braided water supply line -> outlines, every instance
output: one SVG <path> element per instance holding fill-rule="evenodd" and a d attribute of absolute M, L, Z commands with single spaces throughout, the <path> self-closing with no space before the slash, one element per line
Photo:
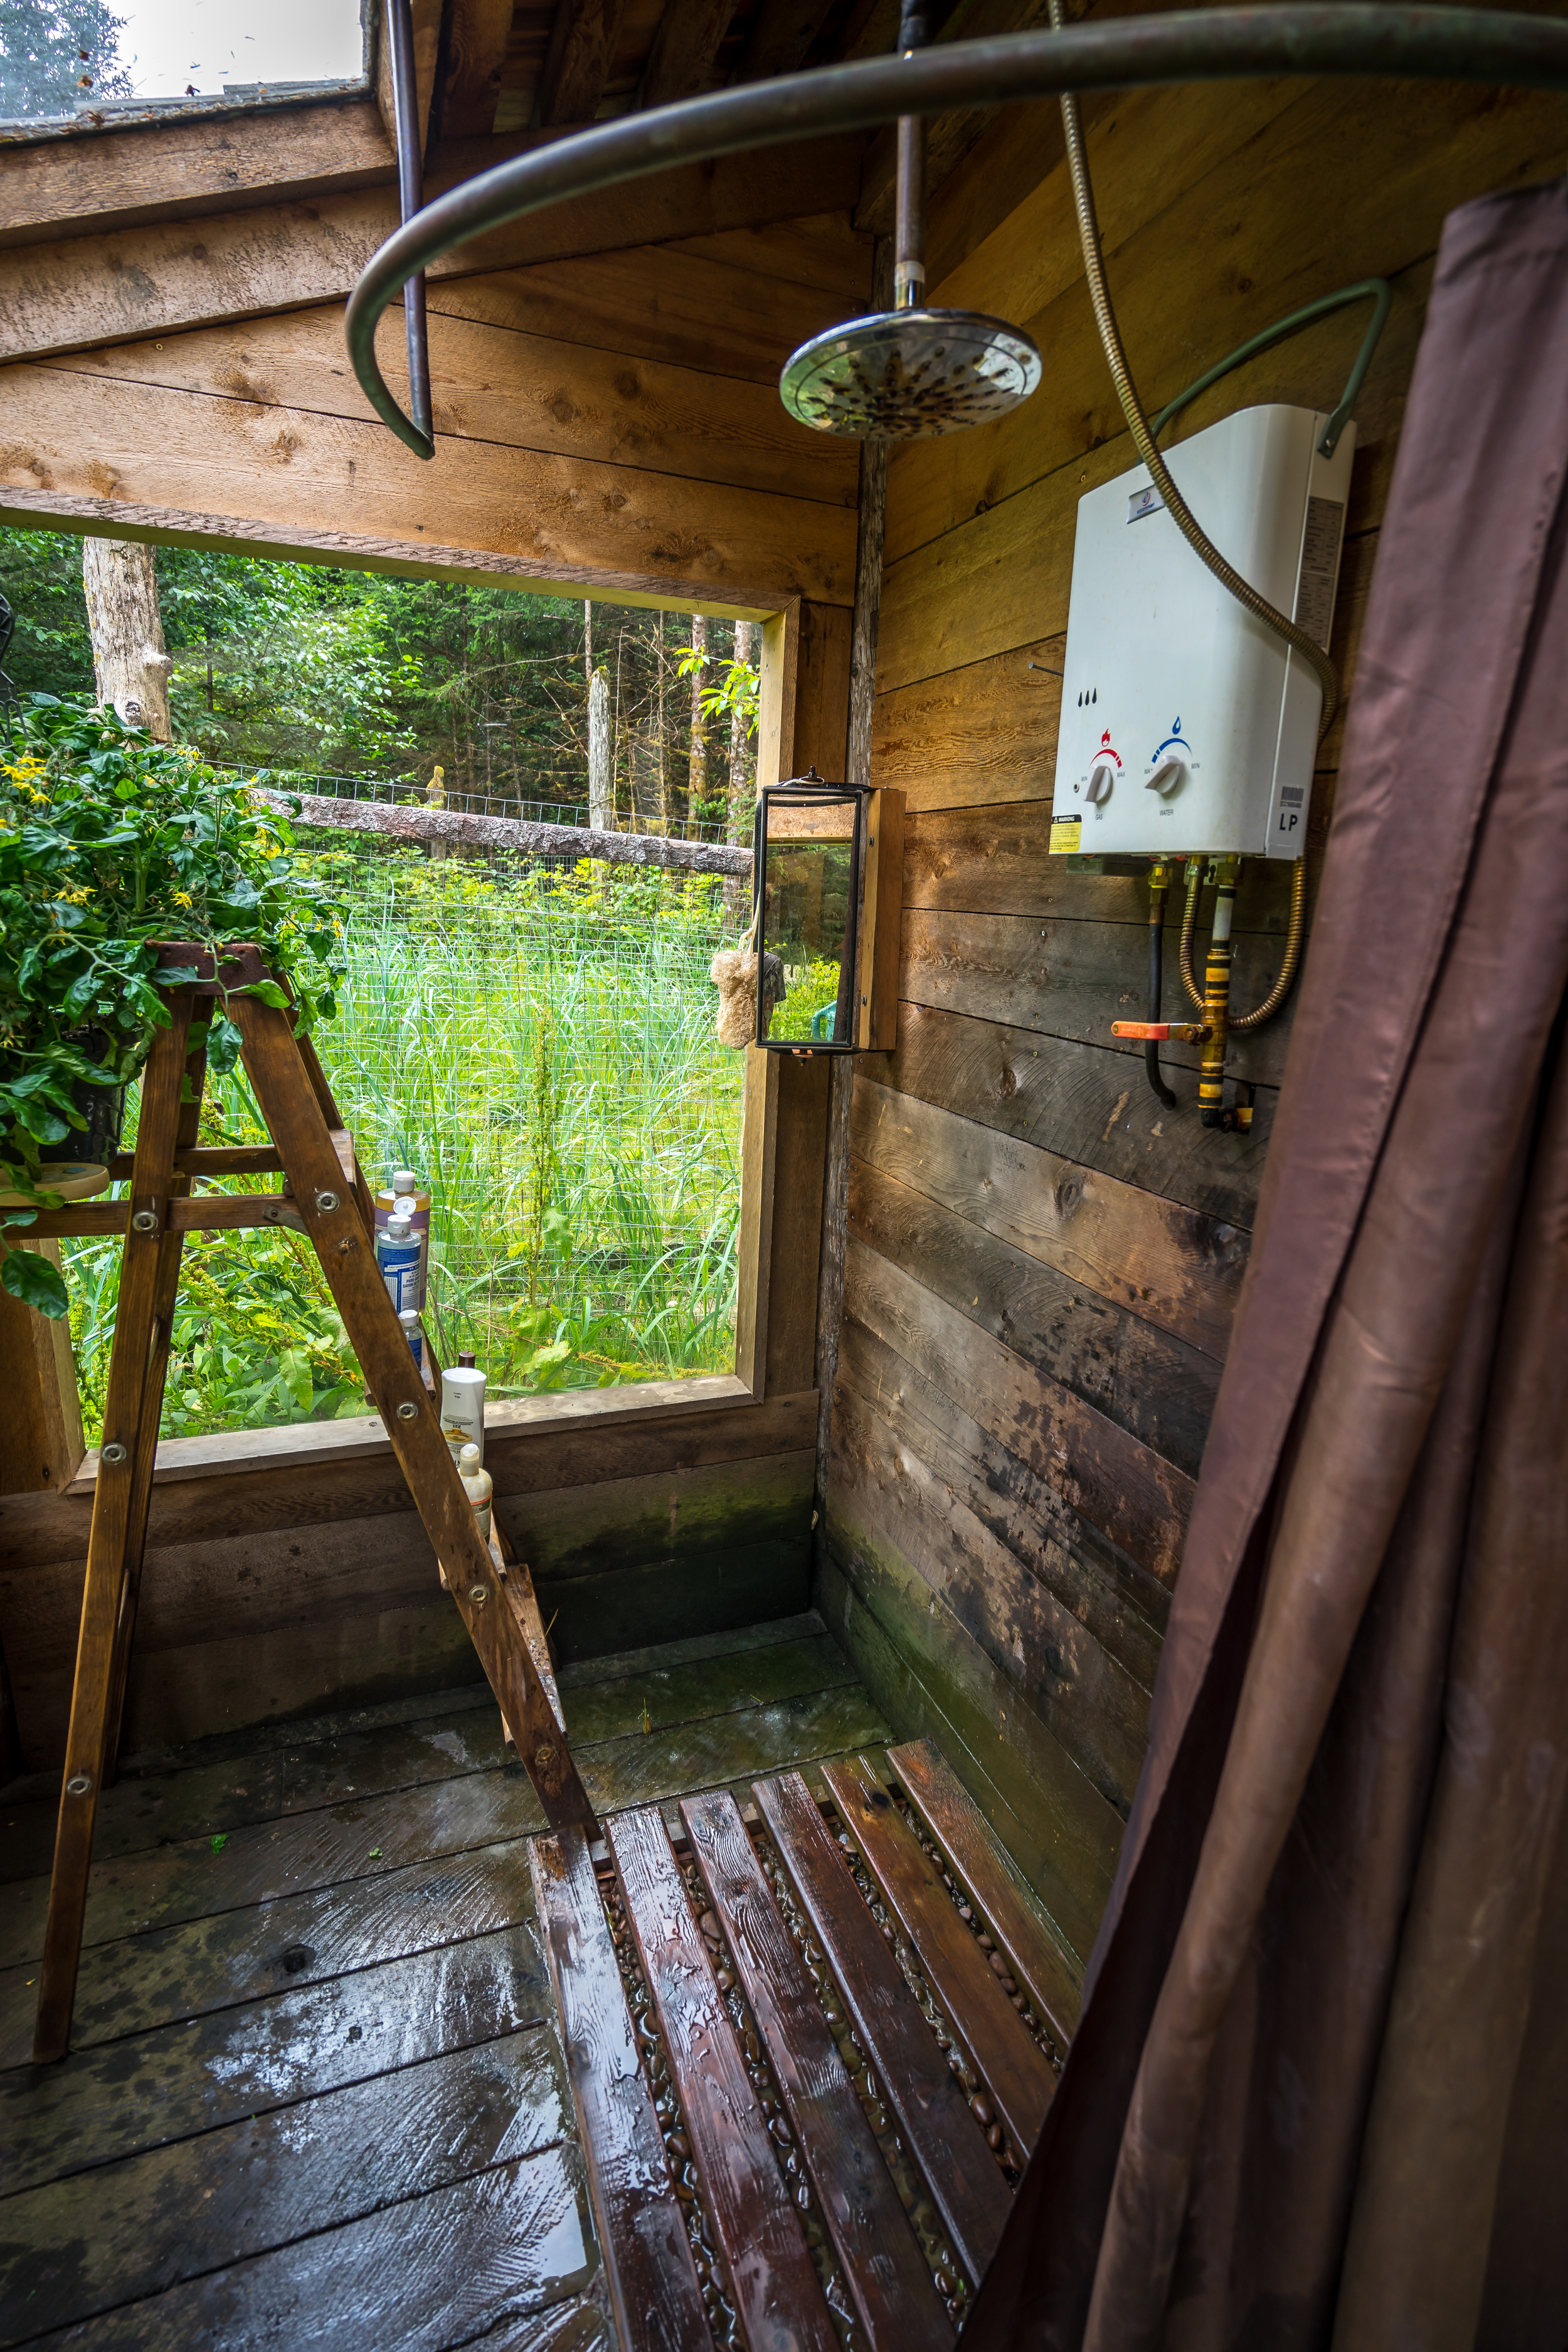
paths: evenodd
<path fill-rule="evenodd" d="M 1305 859 L 1303 856 L 1292 866 L 1290 903 L 1286 940 L 1279 971 L 1266 998 L 1248 1013 L 1229 1016 L 1228 1029 L 1245 1032 L 1258 1029 L 1279 1011 L 1293 985 L 1304 935 L 1305 913 Z M 1202 1013 L 1205 1003 L 1205 993 L 1198 988 L 1194 972 L 1194 947 L 1200 879 L 1205 860 L 1190 860 L 1179 952 L 1179 965 L 1184 989 L 1194 1007 Z"/>

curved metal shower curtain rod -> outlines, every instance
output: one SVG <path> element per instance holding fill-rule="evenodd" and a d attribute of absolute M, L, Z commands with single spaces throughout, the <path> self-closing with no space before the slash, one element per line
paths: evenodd
<path fill-rule="evenodd" d="M 434 439 L 403 413 L 378 368 L 374 341 L 380 317 L 405 282 L 467 238 L 556 204 L 673 167 L 819 134 L 871 129 L 900 116 L 1005 104 L 1072 91 L 1215 79 L 1334 74 L 1568 89 L 1568 22 L 1531 15 L 1440 5 L 1362 5 L 1360 0 L 1197 10 L 948 44 L 742 86 L 607 122 L 493 168 L 430 204 L 384 244 L 360 278 L 348 308 L 345 334 L 356 379 L 380 417 L 419 457 L 434 457 Z"/>

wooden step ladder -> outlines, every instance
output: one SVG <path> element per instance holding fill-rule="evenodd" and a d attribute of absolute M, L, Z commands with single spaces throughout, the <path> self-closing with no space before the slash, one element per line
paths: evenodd
<path fill-rule="evenodd" d="M 184 1234 L 191 1231 L 291 1223 L 311 1239 L 348 1335 L 450 1590 L 552 1829 L 593 1832 L 594 1816 L 542 1675 L 549 1662 L 529 1623 L 527 1576 L 488 1549 L 375 1258 L 373 1202 L 310 1040 L 294 1036 L 289 1013 L 252 992 L 270 979 L 253 947 L 210 952 L 180 943 L 161 950 L 160 970 L 198 977 L 167 986 L 170 1025 L 158 1031 L 144 1073 L 129 1201 L 84 1204 L 37 1217 L 26 1238 L 123 1233 L 124 1251 L 92 1517 L 34 2048 L 36 2063 L 58 2060 L 68 2048 L 99 1792 L 113 1774 L 125 1696 Z M 194 1013 L 220 996 L 241 1033 L 243 1061 L 271 1139 L 271 1150 L 199 1150 L 196 1145 L 205 1070 L 205 1046 L 190 1045 Z M 196 1178 L 281 1171 L 286 1193 L 190 1197 Z"/>
<path fill-rule="evenodd" d="M 658 1807 L 613 1817 L 599 1867 L 584 1833 L 572 1829 L 532 1840 L 531 1859 L 541 1930 L 556 1997 L 605 2275 L 623 2352 L 699 2352 L 737 2315 L 746 2343 L 838 2352 L 829 2294 L 858 2320 L 874 2352 L 943 2352 L 994 2252 L 1078 2020 L 1077 1972 L 957 1779 L 928 1741 L 889 1751 L 893 1784 L 865 1757 L 824 1767 L 834 1818 L 827 1818 L 799 1773 L 756 1783 L 746 1813 L 722 1790 L 681 1802 L 684 1839 L 674 1844 Z M 812 2236 L 830 2246 L 837 2272 L 825 2289 Z"/>

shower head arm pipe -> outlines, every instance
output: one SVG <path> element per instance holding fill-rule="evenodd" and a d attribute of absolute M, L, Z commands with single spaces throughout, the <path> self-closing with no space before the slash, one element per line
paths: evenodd
<path fill-rule="evenodd" d="M 897 178 L 895 233 L 894 305 L 899 310 L 920 306 L 923 299 L 926 275 L 924 263 L 925 126 L 922 115 L 902 114 L 898 121 Z M 924 0 L 902 0 L 898 52 L 906 60 L 925 48 L 927 37 Z"/>
<path fill-rule="evenodd" d="M 1365 5 L 1365 0 L 1314 0 L 1312 5 L 1246 5 L 1180 12 L 939 45 L 912 55 L 863 60 L 739 87 L 612 121 L 500 165 L 439 197 L 388 239 L 363 272 L 348 308 L 346 334 L 353 373 L 378 416 L 420 457 L 433 456 L 433 439 L 405 415 L 380 372 L 374 347 L 377 323 L 405 281 L 472 236 L 563 201 L 674 167 L 813 136 L 872 129 L 890 120 L 1098 89 L 1121 89 L 1211 79 L 1337 74 L 1568 89 L 1568 21 L 1467 6 Z"/>

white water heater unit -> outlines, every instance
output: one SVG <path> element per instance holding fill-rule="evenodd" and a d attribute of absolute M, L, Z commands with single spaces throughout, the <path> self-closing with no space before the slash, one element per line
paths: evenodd
<path fill-rule="evenodd" d="M 1307 662 L 1230 595 L 1184 541 L 1142 465 L 1088 494 L 1079 503 L 1050 843 L 1052 853 L 1263 856 L 1296 859 L 1304 846 L 1322 689 Z M 1332 618 L 1356 432 L 1347 425 L 1331 457 L 1319 453 L 1325 415 L 1274 404 L 1241 411 L 1175 446 L 1165 462 L 1199 524 L 1238 574 L 1326 648 Z"/>

